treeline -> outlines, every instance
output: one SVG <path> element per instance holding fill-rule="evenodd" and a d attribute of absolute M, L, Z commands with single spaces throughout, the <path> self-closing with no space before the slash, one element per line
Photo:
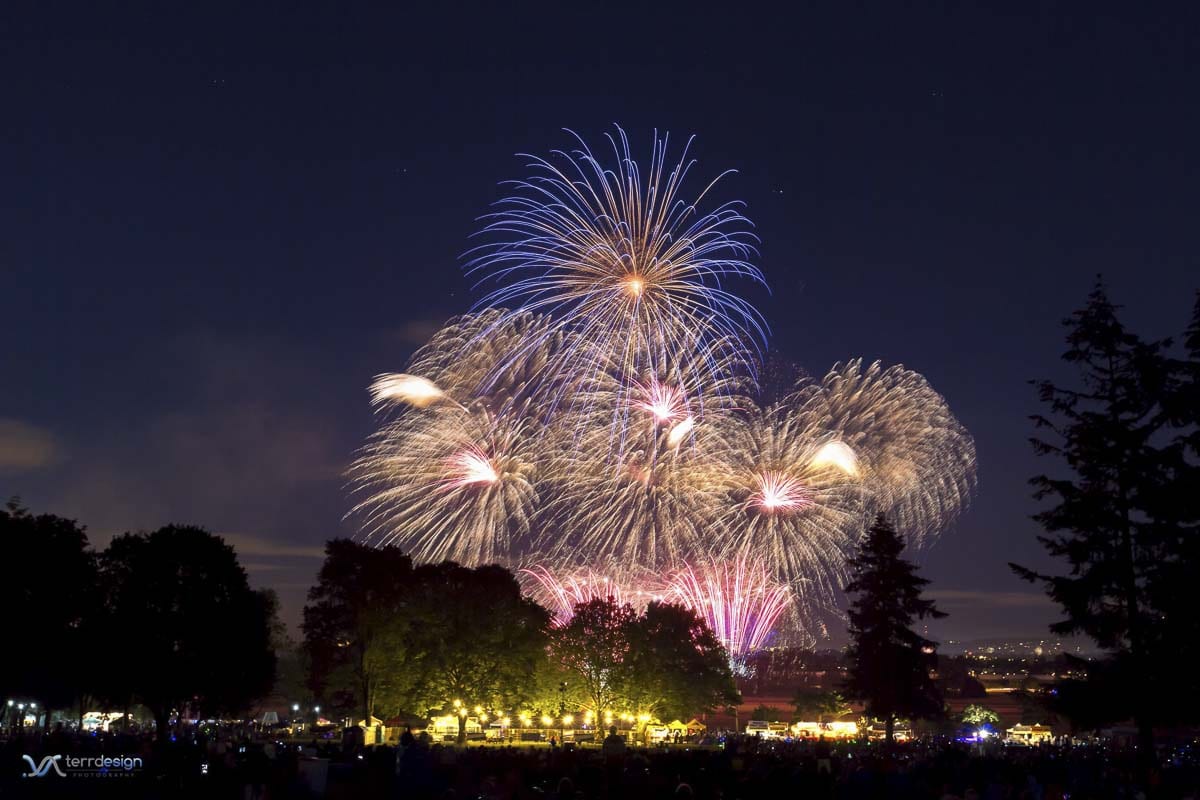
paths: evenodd
<path fill-rule="evenodd" d="M 653 602 L 643 612 L 605 599 L 577 606 L 569 624 L 553 626 L 549 612 L 524 595 L 513 573 L 499 566 L 465 567 L 452 563 L 417 565 L 396 549 L 375 549 L 343 538 L 327 543 L 326 558 L 303 615 L 304 645 L 311 693 L 329 706 L 359 719 L 408 717 L 423 720 L 432 715 L 458 716 L 459 739 L 464 737 L 468 708 L 495 719 L 555 719 L 589 710 L 596 725 L 615 715 L 681 718 L 738 702 L 726 651 L 705 624 L 689 608 Z"/>
<path fill-rule="evenodd" d="M 119 535 L 101 552 L 89 549 L 85 528 L 72 520 L 48 514 L 32 515 L 13 499 L 0 513 L 0 545 L 5 555 L 0 601 L 6 619 L 4 656 L 0 659 L 0 697 L 36 706 L 48 725 L 52 710 L 77 719 L 96 706 L 127 710 L 138 703 L 153 713 L 160 736 L 167 733 L 172 712 L 188 710 L 204 716 L 239 714 L 270 690 L 275 676 L 276 599 L 273 593 L 252 590 L 231 546 L 201 528 L 171 525 L 151 532 Z"/>

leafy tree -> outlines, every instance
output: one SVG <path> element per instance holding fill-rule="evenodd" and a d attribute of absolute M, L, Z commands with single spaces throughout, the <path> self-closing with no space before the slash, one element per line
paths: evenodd
<path fill-rule="evenodd" d="M 629 604 L 618 604 L 613 598 L 597 599 L 575 605 L 574 614 L 568 623 L 555 630 L 552 639 L 553 656 L 563 668 L 574 675 L 593 713 L 600 719 L 605 710 L 612 710 L 627 691 L 628 669 L 632 651 L 631 632 L 638 615 Z"/>
<path fill-rule="evenodd" d="M 11 614 L 12 628 L 9 643 L 20 650 L 0 659 L 0 698 L 18 696 L 38 701 L 46 710 L 70 708 L 85 692 L 96 691 L 95 674 L 87 668 L 89 659 L 82 654 L 101 652 L 91 635 L 98 630 L 94 622 L 100 609 L 94 556 L 87 548 L 86 530 L 75 521 L 48 514 L 33 516 L 13 498 L 0 512 L 0 543 L 7 566 L 0 581 L 0 606 Z"/>
<path fill-rule="evenodd" d="M 650 713 L 664 720 L 677 718 L 683 720 L 693 715 L 740 702 L 740 697 L 730 669 L 728 654 L 710 628 L 691 610 L 681 605 L 653 601 L 633 623 L 630 637 L 631 649 L 626 686 L 627 698 L 637 711 Z"/>
<path fill-rule="evenodd" d="M 865 702 L 867 715 L 885 721 L 887 743 L 892 744 L 895 721 L 900 718 L 928 718 L 938 716 L 942 710 L 942 701 L 929 672 L 936 667 L 935 644 L 914 632 L 911 627 L 915 619 L 945 617 L 931 601 L 921 597 L 921 591 L 928 581 L 916 575 L 916 566 L 900 557 L 905 542 L 881 514 L 867 533 L 857 553 L 847 561 L 853 575 L 845 591 L 854 598 L 848 610 L 851 643 L 848 649 L 849 668 L 845 688 L 847 695 Z"/>
<path fill-rule="evenodd" d="M 976 704 L 970 704 L 965 707 L 961 715 L 961 719 L 964 724 L 977 727 L 984 725 L 995 725 L 999 723 L 1000 719 L 999 715 L 992 710 L 984 706 Z"/>
<path fill-rule="evenodd" d="M 326 556 L 303 613 L 303 649 L 309 663 L 309 685 L 315 697 L 327 700 L 333 707 L 370 719 L 376 712 L 381 693 L 403 694 L 415 676 L 398 662 L 404 650 L 402 632 L 397 628 L 409 619 L 403 608 L 405 592 L 411 590 L 414 569 L 410 558 L 394 548 L 374 548 L 346 539 L 334 539 L 326 543 Z M 398 688 L 396 682 L 407 682 Z"/>
<path fill-rule="evenodd" d="M 106 655 L 127 681 L 136 698 L 153 712 L 160 737 L 166 737 L 171 710 L 191 707 L 201 715 L 242 711 L 269 690 L 274 678 L 275 660 L 270 641 L 273 607 L 272 597 L 252 590 L 231 546 L 199 527 L 169 525 L 148 534 L 128 534 L 115 538 L 101 556 L 102 582 L 107 593 L 113 641 Z"/>
<path fill-rule="evenodd" d="M 405 607 L 414 624 L 408 627 L 408 645 L 417 652 L 415 664 L 421 677 L 415 692 L 424 708 L 448 710 L 457 699 L 466 707 L 481 705 L 490 709 L 517 709 L 530 701 L 531 677 L 545 658 L 550 613 L 522 595 L 520 586 L 512 572 L 494 564 L 471 569 L 451 562 L 419 567 L 414 574 L 414 590 Z M 459 714 L 458 743 L 465 743 L 465 715 Z"/>
<path fill-rule="evenodd" d="M 1044 584 L 1050 597 L 1061 605 L 1065 618 L 1050 627 L 1056 634 L 1086 634 L 1120 663 L 1117 670 L 1130 678 L 1126 690 L 1139 734 L 1140 757 L 1152 760 L 1155 713 L 1150 693 L 1155 665 L 1154 642 L 1161 637 L 1153 592 L 1171 550 L 1163 526 L 1179 488 L 1171 486 L 1171 469 L 1176 457 L 1158 444 L 1167 419 L 1160 406 L 1171 382 L 1162 342 L 1145 342 L 1124 327 L 1101 285 L 1094 287 L 1086 306 L 1066 320 L 1068 348 L 1062 358 L 1079 370 L 1080 388 L 1064 388 L 1045 380 L 1035 384 L 1050 414 L 1032 417 L 1044 437 L 1031 440 L 1038 454 L 1060 458 L 1074 476 L 1040 475 L 1032 479 L 1037 500 L 1053 500 L 1053 505 L 1035 515 L 1047 534 L 1038 538 L 1050 555 L 1067 561 L 1067 575 L 1047 575 L 1013 564 L 1012 569 L 1023 579 Z"/>
<path fill-rule="evenodd" d="M 851 708 L 841 693 L 833 690 L 822 690 L 803 687 L 796 690 L 792 701 L 797 721 L 807 721 L 814 720 L 821 723 L 827 717 L 835 718 L 849 712 Z"/>

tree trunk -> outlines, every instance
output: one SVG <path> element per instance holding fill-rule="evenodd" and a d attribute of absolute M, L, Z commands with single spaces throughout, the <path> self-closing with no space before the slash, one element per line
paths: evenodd
<path fill-rule="evenodd" d="M 1151 677 L 1146 669 L 1147 655 L 1139 601 L 1136 572 L 1136 556 L 1128 510 L 1124 509 L 1125 490 L 1121 491 L 1123 511 L 1125 517 L 1121 540 L 1121 545 L 1125 562 L 1124 588 L 1126 611 L 1128 617 L 1130 654 L 1134 667 L 1132 692 L 1134 705 L 1133 713 L 1137 734 L 1136 760 L 1138 765 L 1141 779 L 1147 782 L 1156 762 L 1153 728 L 1150 706 L 1146 696 L 1146 686 Z"/>
<path fill-rule="evenodd" d="M 1118 499 L 1121 517 L 1120 545 L 1123 562 L 1123 587 L 1128 626 L 1129 649 L 1134 668 L 1132 693 L 1134 721 L 1137 729 L 1137 744 L 1136 759 L 1142 779 L 1147 782 L 1156 760 L 1150 704 L 1147 699 L 1146 686 L 1150 679 L 1147 668 L 1147 650 L 1140 612 L 1140 602 L 1137 583 L 1137 556 L 1133 530 L 1133 521 L 1130 509 L 1130 490 L 1125 468 L 1118 464 Z M 1109 408 L 1114 409 L 1119 401 L 1114 387 L 1109 394 Z M 1118 427 L 1122 422 L 1117 413 L 1110 409 L 1110 423 Z M 1109 375 L 1116 375 L 1116 366 L 1110 354 L 1109 361 Z"/>
<path fill-rule="evenodd" d="M 885 743 L 890 750 L 894 742 L 894 726 L 895 720 L 893 716 L 889 715 L 886 719 L 885 726 Z"/>
<path fill-rule="evenodd" d="M 456 743 L 459 747 L 465 745 L 466 739 L 466 716 L 462 713 L 458 713 L 458 731 L 456 739 Z"/>
<path fill-rule="evenodd" d="M 362 688 L 363 692 L 363 721 L 364 727 L 371 725 L 373 706 L 369 684 L 369 680 L 364 677 Z"/>
<path fill-rule="evenodd" d="M 170 715 L 169 708 L 166 710 L 156 707 L 153 711 L 156 727 L 156 737 L 159 742 L 164 742 L 168 740 L 169 736 L 169 721 Z"/>

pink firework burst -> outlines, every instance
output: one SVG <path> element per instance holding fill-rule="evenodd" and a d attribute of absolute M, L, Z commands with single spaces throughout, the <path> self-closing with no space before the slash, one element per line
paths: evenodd
<path fill-rule="evenodd" d="M 519 574 L 531 584 L 531 588 L 539 601 L 553 612 L 556 625 L 562 625 L 569 621 L 573 615 L 575 605 L 597 599 L 612 599 L 618 603 L 645 603 L 642 593 L 624 588 L 615 580 L 603 574 L 589 570 L 580 571 L 563 576 L 557 576 L 544 566 L 536 565 L 519 570 Z"/>
<path fill-rule="evenodd" d="M 787 586 L 773 581 L 770 571 L 763 565 L 740 559 L 732 562 L 719 563 L 714 561 L 696 568 L 686 564 L 668 575 L 667 599 L 679 602 L 689 607 L 706 622 L 726 648 L 732 660 L 737 661 L 764 647 L 777 622 L 791 602 L 791 594 Z"/>

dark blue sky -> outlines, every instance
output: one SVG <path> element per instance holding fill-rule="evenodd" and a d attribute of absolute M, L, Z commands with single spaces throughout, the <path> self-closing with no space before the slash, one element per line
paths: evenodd
<path fill-rule="evenodd" d="M 397 369 L 433 327 L 473 302 L 456 258 L 503 180 L 525 174 L 517 154 L 566 145 L 565 126 L 594 141 L 615 121 L 647 152 L 653 130 L 697 135 L 698 175 L 736 168 L 722 195 L 743 199 L 762 239 L 761 262 L 774 294 L 751 294 L 774 328 L 772 344 L 813 373 L 855 356 L 902 363 L 927 375 L 978 439 L 980 490 L 971 512 L 920 559 L 951 615 L 934 633 L 956 637 L 1038 632 L 1054 611 L 1004 566 L 1010 559 L 1042 564 L 1026 479 L 1041 468 L 1027 445 L 1035 399 L 1027 379 L 1062 376 L 1060 322 L 1103 272 L 1131 327 L 1164 336 L 1184 327 L 1196 287 L 1200 190 L 1197 19 L 1180 4 L 994 4 L 795 4 L 789 9 L 650 5 L 632 10 L 599 4 L 457 6 L 441 14 L 404 8 L 350 12 L 336 4 L 38 4 L 0 9 L 0 335 L 0 495 L 20 494 L 30 507 L 76 516 L 102 541 L 115 532 L 177 521 L 203 524 L 237 543 L 256 583 L 277 586 L 294 621 L 324 538 L 347 533 L 342 470 L 372 424 L 365 388 L 374 373 Z"/>

